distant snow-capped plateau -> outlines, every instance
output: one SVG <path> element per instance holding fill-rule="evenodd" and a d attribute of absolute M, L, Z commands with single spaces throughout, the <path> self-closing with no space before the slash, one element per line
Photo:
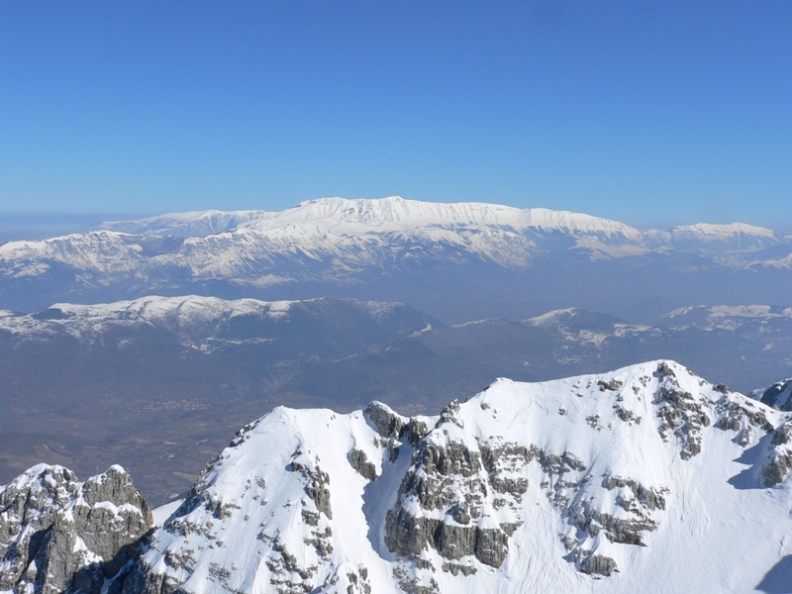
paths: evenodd
<path fill-rule="evenodd" d="M 139 220 L 105 223 L 100 230 L 37 241 L 13 241 L 0 246 L 0 307 L 32 311 L 59 300 L 107 301 L 155 293 L 174 294 L 192 292 L 230 297 L 293 298 L 323 295 L 402 299 L 438 315 L 424 304 L 439 290 L 454 285 L 465 290 L 448 299 L 449 318 L 479 318 L 516 299 L 488 298 L 482 280 L 492 293 L 522 289 L 546 281 L 542 296 L 519 296 L 524 315 L 568 305 L 603 310 L 585 295 L 605 295 L 602 273 L 621 284 L 640 283 L 645 294 L 644 277 L 672 279 L 704 271 L 716 283 L 719 275 L 766 277 L 787 277 L 792 261 L 792 239 L 765 228 L 739 223 L 727 225 L 700 224 L 643 232 L 622 223 L 583 214 L 543 209 L 522 209 L 487 203 L 431 203 L 391 198 L 350 200 L 332 197 L 308 201 L 281 212 L 249 211 L 209 211 L 171 214 Z M 674 302 L 658 288 L 644 300 L 664 303 L 657 311 L 643 310 L 641 316 L 660 312 L 701 299 Z M 595 291 L 570 290 L 587 274 L 598 287 Z M 773 302 L 768 299 L 742 297 L 741 302 Z M 467 308 L 470 313 L 455 315 L 453 309 Z"/>

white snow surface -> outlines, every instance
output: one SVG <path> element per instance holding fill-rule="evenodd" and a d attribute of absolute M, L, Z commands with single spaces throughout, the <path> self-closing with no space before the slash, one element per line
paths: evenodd
<path fill-rule="evenodd" d="M 167 232 L 192 236 L 207 235 L 242 228 L 265 230 L 293 224 L 315 223 L 330 227 L 346 224 L 357 224 L 394 230 L 416 227 L 492 226 L 576 233 L 602 233 L 608 235 L 621 235 L 638 240 L 640 232 L 625 224 L 584 214 L 538 208 L 524 209 L 495 204 L 470 202 L 452 203 L 421 202 L 392 196 L 380 199 L 347 199 L 336 197 L 304 201 L 297 206 L 280 212 L 252 211 L 210 211 L 167 214 L 138 221 L 106 223 L 105 229 L 132 233 Z"/>
<path fill-rule="evenodd" d="M 295 281 L 348 281 L 363 271 L 382 268 L 384 261 L 395 267 L 428 261 L 455 264 L 467 261 L 483 261 L 514 270 L 527 269 L 538 255 L 573 249 L 580 250 L 592 259 L 636 257 L 649 252 L 689 247 L 690 243 L 716 250 L 754 250 L 781 242 L 772 231 L 738 223 L 727 225 L 700 224 L 663 231 L 642 232 L 623 223 L 583 214 L 539 208 L 523 209 L 488 203 L 435 203 L 415 201 L 396 196 L 379 199 L 320 198 L 283 211 L 211 211 L 175 213 L 140 220 L 106 223 L 101 230 L 38 241 L 16 241 L 0 245 L 0 278 L 28 279 L 66 271 L 86 286 L 111 282 L 167 284 L 175 279 L 220 279 L 262 287 Z M 742 260 L 725 258 L 723 265 L 747 265 Z"/>
<path fill-rule="evenodd" d="M 364 582 L 376 594 L 401 593 L 398 585 L 427 588 L 421 592 L 518 594 L 528 592 L 657 593 L 680 592 L 714 593 L 763 591 L 780 592 L 777 573 L 792 559 L 792 494 L 787 470 L 772 487 L 765 486 L 763 469 L 787 449 L 779 437 L 792 416 L 705 381 L 675 362 L 653 361 L 606 373 L 539 383 L 522 383 L 501 379 L 461 405 L 452 404 L 440 417 L 414 419 L 427 425 L 428 433 L 412 445 L 405 434 L 384 437 L 363 411 L 343 415 L 327 410 L 292 410 L 281 407 L 243 429 L 233 443 L 206 470 L 183 506 L 156 532 L 144 560 L 151 571 L 190 593 L 303 591 L 308 592 L 363 592 Z M 517 525 L 508 540 L 508 553 L 499 568 L 485 564 L 472 555 L 450 561 L 427 543 L 416 558 L 398 557 L 384 541 L 386 513 L 396 507 L 461 528 L 452 512 L 479 479 L 488 485 L 471 514 L 482 530 Z M 462 447 L 472 456 L 501 447 L 536 453 L 522 464 L 505 455 L 488 472 L 481 468 L 470 477 L 445 476 L 445 502 L 435 509 L 424 509 L 409 486 L 398 492 L 405 475 L 430 476 L 414 452 L 439 451 L 454 445 Z M 595 555 L 610 558 L 618 570 L 607 576 L 579 572 L 579 561 Z M 615 521 L 644 521 L 638 545 L 613 538 Z M 367 479 L 349 463 L 354 451 L 363 452 L 377 476 Z M 497 490 L 493 475 L 526 485 L 517 498 Z M 320 510 L 314 490 L 318 476 L 329 492 L 329 507 Z M 647 492 L 660 497 L 663 505 L 648 505 Z M 448 571 L 454 563 L 472 575 Z M 552 456 L 557 456 L 558 466 L 552 471 Z M 398 446 L 395 461 L 389 453 Z"/>

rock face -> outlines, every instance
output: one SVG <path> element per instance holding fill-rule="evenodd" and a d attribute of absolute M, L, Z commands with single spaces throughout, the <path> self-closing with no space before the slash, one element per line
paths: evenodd
<path fill-rule="evenodd" d="M 41 465 L 32 468 L 5 487 L 0 487 L 0 591 L 50 594 L 65 592 L 99 593 L 106 579 L 115 576 L 135 554 L 135 546 L 153 526 L 151 511 L 142 496 L 134 487 L 130 476 L 120 466 L 112 466 L 107 472 L 90 478 L 82 483 L 66 467 Z"/>
<path fill-rule="evenodd" d="M 761 401 L 769 406 L 777 408 L 784 411 L 792 411 L 792 378 L 775 383 L 767 388 L 756 390 L 751 393 L 751 397 Z"/>
<path fill-rule="evenodd" d="M 639 591 L 746 592 L 756 590 L 787 555 L 792 526 L 788 503 L 792 495 L 792 415 L 708 382 L 673 361 L 654 361 L 607 373 L 532 384 L 500 380 L 466 402 L 453 401 L 439 416 L 406 418 L 379 402 L 345 416 L 329 410 L 276 410 L 239 431 L 229 446 L 207 466 L 181 506 L 136 547 L 132 546 L 150 525 L 147 509 L 119 468 L 81 484 L 66 469 L 35 468 L 3 490 L 3 591 L 83 592 L 117 594 L 216 594 L 254 592 L 281 594 L 437 594 L 449 592 L 595 592 L 624 594 Z"/>

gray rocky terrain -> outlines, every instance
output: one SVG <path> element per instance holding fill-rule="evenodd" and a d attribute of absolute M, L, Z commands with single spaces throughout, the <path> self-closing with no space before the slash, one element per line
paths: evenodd
<path fill-rule="evenodd" d="M 153 524 L 151 511 L 146 501 L 133 485 L 131 477 L 119 466 L 115 466 L 80 483 L 75 474 L 63 467 L 40 464 L 30 469 L 0 489 L 0 592 L 58 594 L 65 592 L 100 594 L 106 580 L 116 575 L 134 557 Z"/>

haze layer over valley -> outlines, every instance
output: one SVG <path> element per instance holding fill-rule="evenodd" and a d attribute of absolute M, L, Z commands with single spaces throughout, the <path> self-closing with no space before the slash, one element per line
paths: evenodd
<path fill-rule="evenodd" d="M 0 485 L 36 462 L 64 463 L 83 476 L 117 462 L 129 470 L 152 503 L 158 504 L 186 491 L 209 456 L 223 446 L 236 428 L 275 406 L 326 407 L 343 413 L 364 406 L 372 399 L 384 401 L 405 414 L 436 414 L 448 401 L 485 388 L 496 376 L 533 381 L 604 369 L 661 357 L 672 357 L 693 365 L 744 393 L 792 376 L 792 310 L 763 306 L 741 307 L 687 308 L 644 323 L 630 324 L 608 315 L 578 310 L 560 310 L 522 321 L 495 319 L 448 326 L 404 304 L 331 299 L 285 302 L 189 297 L 151 297 L 102 305 L 57 304 L 33 314 L 0 313 L 0 376 L 4 384 L 0 437 Z"/>

